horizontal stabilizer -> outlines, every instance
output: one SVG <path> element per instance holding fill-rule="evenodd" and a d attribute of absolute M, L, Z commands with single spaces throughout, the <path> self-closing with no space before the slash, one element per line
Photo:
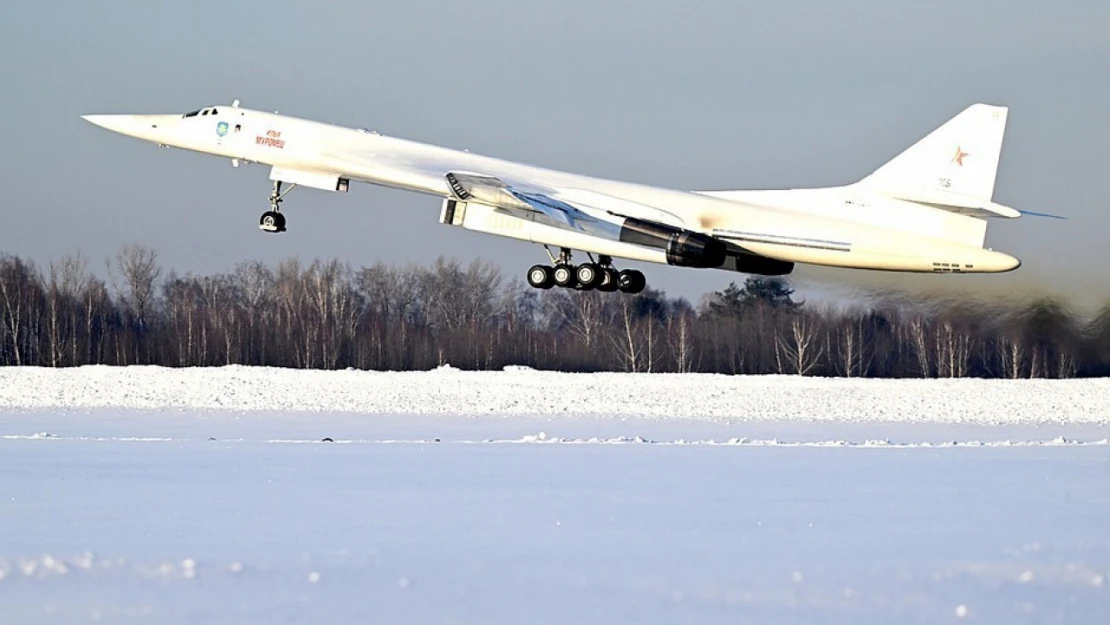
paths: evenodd
<path fill-rule="evenodd" d="M 980 218 L 1000 217 L 1013 219 L 1021 216 L 1021 212 L 1013 208 L 993 202 L 987 199 L 940 190 L 920 188 L 896 191 L 885 191 L 884 195 L 897 199 L 911 202 L 945 210 L 955 213 Z"/>
<path fill-rule="evenodd" d="M 1052 214 L 1029 211 L 1019 210 L 1018 212 L 1023 216 L 1029 216 L 1047 218 L 1061 220 L 1067 220 L 1067 217 Z"/>
<path fill-rule="evenodd" d="M 1066 220 L 1066 217 L 1052 214 L 1017 209 L 987 200 L 963 195 L 940 191 L 922 189 L 915 193 L 901 194 L 894 194 L 888 193 L 891 197 L 949 211 L 955 213 L 980 218 L 986 218 L 999 217 L 1013 219 L 1028 216 Z"/>

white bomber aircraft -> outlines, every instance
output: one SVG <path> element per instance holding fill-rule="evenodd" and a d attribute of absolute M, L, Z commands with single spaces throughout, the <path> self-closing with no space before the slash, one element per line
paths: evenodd
<path fill-rule="evenodd" d="M 1008 108 L 976 103 L 859 182 L 842 187 L 763 191 L 681 191 L 570 174 L 353 129 L 240 107 L 237 100 L 229 106 L 212 106 L 183 114 L 87 115 L 84 119 L 106 129 L 159 144 L 225 157 L 238 163 L 260 163 L 271 167 L 270 209 L 260 218 L 260 229 L 275 233 L 286 231 L 281 201 L 296 186 L 344 193 L 353 180 L 442 197 L 440 221 L 445 224 L 545 245 L 552 263 L 535 265 L 526 273 L 529 284 L 537 288 L 559 287 L 637 293 L 646 286 L 641 271 L 615 269 L 613 258 L 768 275 L 785 275 L 798 263 L 862 269 L 936 273 L 986 273 L 1010 271 L 1020 266 L 1018 258 L 983 247 L 988 217 L 1019 218 L 1024 212 L 991 202 Z M 572 264 L 572 249 L 587 253 L 591 262 Z"/>

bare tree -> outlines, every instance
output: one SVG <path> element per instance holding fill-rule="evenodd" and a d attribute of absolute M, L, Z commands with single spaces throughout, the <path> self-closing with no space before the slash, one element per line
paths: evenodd
<path fill-rule="evenodd" d="M 313 333 L 319 345 L 319 358 L 324 368 L 333 369 L 338 366 L 344 345 L 348 344 L 358 314 L 353 290 L 350 285 L 349 270 L 334 260 L 329 262 L 315 262 L 302 274 L 303 289 L 310 304 L 310 314 L 305 320 L 315 328 Z"/>
<path fill-rule="evenodd" d="M 816 320 L 809 315 L 804 313 L 792 314 L 785 332 L 777 333 L 775 342 L 777 353 L 781 354 L 780 362 L 784 362 L 785 366 L 780 365 L 780 372 L 788 372 L 800 375 L 809 375 L 818 365 L 825 348 L 819 340 L 819 334 Z"/>
<path fill-rule="evenodd" d="M 1023 377 L 1026 367 L 1027 350 L 1025 344 L 1021 339 L 1008 334 L 1002 334 L 994 341 L 1001 368 L 1002 377 L 1010 379 L 1018 379 Z"/>
<path fill-rule="evenodd" d="M 667 334 L 670 338 L 670 346 L 677 373 L 687 373 L 693 371 L 695 367 L 693 329 L 695 318 L 693 312 L 689 310 L 683 310 L 669 317 L 668 322 Z"/>
<path fill-rule="evenodd" d="M 48 276 L 46 280 L 48 350 L 51 367 L 57 367 L 66 364 L 76 364 L 78 360 L 77 352 L 78 336 L 81 325 L 78 319 L 79 299 L 91 278 L 87 272 L 87 260 L 79 254 L 65 256 L 59 262 L 51 261 L 48 267 Z"/>
<path fill-rule="evenodd" d="M 921 377 L 935 377 L 930 363 L 930 346 L 928 340 L 929 329 L 926 320 L 921 315 L 915 315 L 903 324 L 907 339 L 907 344 L 912 348 L 916 361 L 918 372 Z"/>
<path fill-rule="evenodd" d="M 623 371 L 632 372 L 637 372 L 644 368 L 644 350 L 643 341 L 637 327 L 637 320 L 634 313 L 634 296 L 621 296 L 618 304 L 617 313 L 617 331 L 609 334 L 610 339 L 617 354 Z"/>
<path fill-rule="evenodd" d="M 837 373 L 844 377 L 857 377 L 865 374 L 870 365 L 871 359 L 870 347 L 865 339 L 864 322 L 864 316 L 857 312 L 842 316 L 836 324 L 827 331 L 827 335 L 831 334 L 828 341 L 835 346 L 835 354 L 834 367 Z M 833 354 L 832 347 L 826 346 L 826 351 L 832 358 Z M 831 316 L 832 312 L 826 313 Z"/>
<path fill-rule="evenodd" d="M 269 332 L 274 321 L 272 304 L 274 299 L 275 281 L 273 272 L 261 262 L 254 261 L 240 264 L 236 267 L 233 278 L 236 289 L 240 296 L 237 302 L 243 313 L 246 326 L 245 331 L 248 342 L 244 347 L 248 355 L 246 360 L 253 364 L 268 364 L 267 351 Z"/>
<path fill-rule="evenodd" d="M 546 301 L 553 306 L 559 318 L 568 331 L 579 339 L 583 350 L 588 352 L 594 349 L 598 340 L 602 337 L 613 313 L 608 305 L 611 299 L 607 294 L 596 291 L 582 292 L 561 289 L 547 293 Z"/>
<path fill-rule="evenodd" d="M 111 314 L 112 304 L 106 284 L 103 280 L 91 278 L 81 295 L 81 311 L 84 328 L 85 350 L 85 362 L 91 364 L 103 364 L 106 346 L 105 334 L 108 334 L 108 321 Z"/>
<path fill-rule="evenodd" d="M 133 356 L 135 362 L 142 362 L 149 359 L 149 354 L 145 353 L 148 346 L 145 340 L 151 315 L 154 309 L 158 281 L 161 275 L 161 269 L 157 262 L 157 252 L 152 248 L 137 244 L 131 244 L 121 248 L 115 258 L 115 265 L 107 263 L 109 273 L 118 297 L 125 305 L 133 321 L 135 348 Z"/>
<path fill-rule="evenodd" d="M 1057 360 L 1056 365 L 1059 378 L 1064 379 L 1072 378 L 1076 377 L 1079 367 L 1078 360 L 1073 352 L 1069 349 L 1062 349 L 1057 354 Z"/>
<path fill-rule="evenodd" d="M 373 266 L 360 269 L 355 278 L 356 287 L 366 304 L 372 339 L 371 351 L 373 357 L 369 364 L 374 368 L 406 368 L 411 361 L 407 349 L 412 330 L 416 320 L 419 297 L 416 277 L 418 268 L 411 266 L 401 270 L 378 263 Z"/>
<path fill-rule="evenodd" d="M 964 377 L 968 374 L 968 369 L 972 348 L 971 338 L 964 332 L 956 328 L 951 321 L 947 320 L 933 325 L 934 341 L 934 349 L 936 356 L 936 368 L 938 376 L 951 378 Z"/>
<path fill-rule="evenodd" d="M 3 305 L 3 324 L 10 341 L 11 363 L 17 365 L 32 364 L 35 351 L 34 343 L 31 339 L 33 330 L 33 317 L 36 313 L 35 304 L 41 290 L 35 278 L 33 268 L 17 258 L 5 257 L 0 259 L 0 301 Z"/>

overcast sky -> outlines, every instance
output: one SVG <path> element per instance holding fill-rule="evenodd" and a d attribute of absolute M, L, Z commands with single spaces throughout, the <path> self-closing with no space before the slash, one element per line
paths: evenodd
<path fill-rule="evenodd" d="M 799 286 L 895 283 L 956 290 L 1068 293 L 1087 300 L 1110 298 L 1110 149 L 1110 3 L 1100 1 L 968 0 L 908 3 L 873 0 L 738 1 L 580 0 L 521 2 L 435 0 L 398 2 L 54 1 L 7 1 L 0 27 L 0 167 L 4 172 L 0 250 L 43 263 L 80 249 L 98 266 L 123 243 L 138 242 L 158 248 L 164 265 L 185 272 L 221 272 L 246 259 L 339 258 L 353 265 L 482 257 L 517 275 L 545 257 L 540 247 L 439 225 L 437 200 L 358 184 L 348 195 L 298 190 L 285 202 L 290 231 L 277 237 L 257 230 L 258 215 L 267 208 L 268 171 L 260 166 L 233 169 L 226 160 L 157 147 L 107 132 L 80 120 L 81 113 L 183 112 L 240 98 L 243 104 L 577 172 L 686 189 L 770 188 L 833 185 L 856 181 L 974 101 L 1011 106 L 994 200 L 1020 209 L 1066 214 L 1070 222 L 1028 219 L 992 222 L 987 244 L 1022 258 L 1024 267 L 1007 276 L 866 277 L 852 270 L 800 270 Z M 692 298 L 743 276 L 723 272 L 649 266 L 649 284 Z"/>

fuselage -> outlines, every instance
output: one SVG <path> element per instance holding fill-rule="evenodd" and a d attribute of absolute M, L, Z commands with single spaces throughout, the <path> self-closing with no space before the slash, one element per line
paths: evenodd
<path fill-rule="evenodd" d="M 604 179 L 553 170 L 304 119 L 236 107 L 212 107 L 193 114 L 86 116 L 89 121 L 121 133 L 163 145 L 289 170 L 332 173 L 353 180 L 450 199 L 452 192 L 444 177 L 449 172 L 467 172 L 524 181 L 546 193 L 595 214 L 634 217 L 711 235 L 727 242 L 731 253 L 756 255 L 776 260 L 852 268 L 921 272 L 968 273 L 1009 271 L 1020 265 L 1017 258 L 982 247 L 986 223 L 973 217 L 886 197 L 864 186 L 779 191 L 693 192 Z M 667 262 L 655 251 L 627 252 L 621 247 L 591 242 L 589 237 L 537 224 L 507 224 L 502 220 L 484 231 L 527 240 L 651 262 Z"/>

